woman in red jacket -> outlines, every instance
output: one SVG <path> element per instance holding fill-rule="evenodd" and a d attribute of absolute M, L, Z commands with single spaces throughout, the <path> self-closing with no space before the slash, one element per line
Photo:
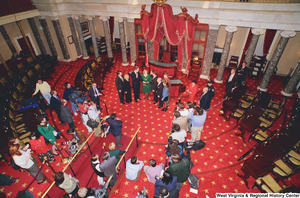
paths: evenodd
<path fill-rule="evenodd" d="M 180 95 L 183 96 L 189 95 L 189 101 L 194 102 L 195 96 L 197 94 L 198 88 L 196 84 L 197 84 L 197 81 L 195 80 L 193 80 L 191 84 L 189 86 L 187 90 Z"/>
<path fill-rule="evenodd" d="M 47 145 L 46 145 L 44 137 L 41 135 L 39 139 L 37 139 L 35 134 L 34 132 L 30 134 L 31 139 L 29 143 L 31 147 L 32 150 L 35 151 L 38 157 L 41 161 L 42 162 L 44 161 L 44 157 L 46 156 L 48 161 L 50 162 L 55 161 L 53 153 L 52 153 Z"/>

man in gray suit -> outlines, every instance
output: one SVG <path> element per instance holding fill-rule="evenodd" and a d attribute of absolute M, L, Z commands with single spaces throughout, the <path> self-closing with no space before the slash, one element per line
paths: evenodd
<path fill-rule="evenodd" d="M 110 182 L 110 186 L 113 187 L 116 182 L 116 169 L 115 164 L 117 164 L 117 160 L 115 156 L 110 157 L 110 156 L 109 152 L 105 152 L 102 157 L 104 161 L 100 164 L 100 170 L 104 172 L 104 174 L 108 180 L 112 174 L 113 176 Z"/>

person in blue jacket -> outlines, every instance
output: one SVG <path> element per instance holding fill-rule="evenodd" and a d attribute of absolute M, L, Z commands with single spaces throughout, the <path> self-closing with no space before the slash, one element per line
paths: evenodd
<path fill-rule="evenodd" d="M 122 126 L 122 121 L 118 118 L 117 117 L 115 113 L 112 113 L 106 120 L 110 126 L 111 131 L 113 135 L 115 138 L 117 147 L 120 147 L 124 145 L 119 143 L 122 141 L 121 140 Z"/>
<path fill-rule="evenodd" d="M 168 171 L 164 171 L 163 175 L 159 177 L 156 177 L 157 181 L 156 179 L 155 186 L 155 193 L 156 195 L 160 195 L 159 190 L 161 186 L 166 186 L 168 190 L 169 191 L 173 191 L 171 190 L 176 189 L 177 185 L 177 178 L 176 176 L 172 176 L 170 172 Z"/>

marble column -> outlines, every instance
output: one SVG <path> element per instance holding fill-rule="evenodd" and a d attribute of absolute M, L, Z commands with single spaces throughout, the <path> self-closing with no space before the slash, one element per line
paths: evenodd
<path fill-rule="evenodd" d="M 238 31 L 237 30 L 237 27 L 233 26 L 227 26 L 225 29 L 227 32 L 223 49 L 221 58 L 219 67 L 216 78 L 213 80 L 217 83 L 222 83 L 223 81 L 224 70 L 225 70 L 227 60 L 230 49 L 230 45 L 233 37 L 234 32 Z"/>
<path fill-rule="evenodd" d="M 281 38 L 277 46 L 269 63 L 262 80 L 260 84 L 257 88 L 258 89 L 262 91 L 267 91 L 267 87 L 272 76 L 277 65 L 286 46 L 288 42 L 290 37 L 294 37 L 296 34 L 296 32 L 292 31 L 283 31 L 281 33 L 280 32 Z"/>
<path fill-rule="evenodd" d="M 93 18 L 95 17 L 91 16 L 86 16 L 86 19 L 88 19 L 90 28 L 92 41 L 95 55 L 95 60 L 98 56 L 99 57 L 98 47 L 96 39 L 96 34 L 94 26 Z"/>
<path fill-rule="evenodd" d="M 63 56 L 65 60 L 69 60 L 70 58 L 70 57 L 66 44 L 62 30 L 60 24 L 59 19 L 56 17 L 55 17 L 51 19 L 56 33 L 56 37 L 57 36 L 60 47 L 63 54 Z"/>
<path fill-rule="evenodd" d="M 217 40 L 219 25 L 209 25 L 209 29 L 207 39 L 205 54 L 203 64 L 202 72 L 200 76 L 200 78 L 205 79 L 209 79 L 209 76 L 212 63 L 214 53 L 215 45 Z"/>
<path fill-rule="evenodd" d="M 27 18 L 27 20 L 29 24 L 34 35 L 36 41 L 39 47 L 41 53 L 43 54 L 47 54 L 46 50 L 41 38 L 39 31 L 33 18 Z"/>
<path fill-rule="evenodd" d="M 75 24 L 79 38 L 79 41 L 81 48 L 83 56 L 83 59 L 87 59 L 89 58 L 86 47 L 85 42 L 84 40 L 82 31 L 79 19 L 79 16 L 75 15 L 71 17 L 75 18 L 73 19 L 75 20 Z"/>
<path fill-rule="evenodd" d="M 124 23 L 124 18 L 120 17 L 115 17 L 115 20 L 118 22 L 120 37 L 121 52 L 122 56 L 122 64 L 123 66 L 127 66 L 129 65 L 127 57 L 126 46 L 125 32 Z"/>
<path fill-rule="evenodd" d="M 100 20 L 103 20 L 104 32 L 106 41 L 106 45 L 107 49 L 108 58 L 113 58 L 112 48 L 111 43 L 111 38 L 109 26 L 108 22 L 108 18 L 105 16 L 100 16 Z"/>
<path fill-rule="evenodd" d="M 128 19 L 128 27 L 127 29 L 129 37 L 130 49 L 131 66 L 134 66 L 135 64 L 135 62 L 137 58 L 136 47 L 135 32 L 135 28 L 134 19 Z"/>
<path fill-rule="evenodd" d="M 76 32 L 72 16 L 70 15 L 67 16 L 67 17 L 70 28 L 72 34 L 72 38 L 75 45 L 76 50 L 78 58 L 82 56 L 81 50 L 78 40 L 76 33 Z"/>
<path fill-rule="evenodd" d="M 184 47 L 183 51 L 182 64 L 182 71 L 188 72 L 187 71 L 186 68 L 187 70 L 187 65 L 188 61 L 186 55 L 186 50 L 185 45 L 183 45 Z"/>
<path fill-rule="evenodd" d="M 295 89 L 300 80 L 300 60 L 299 60 L 295 70 L 294 70 L 292 75 L 285 88 L 280 92 L 285 96 L 292 96 Z"/>
<path fill-rule="evenodd" d="M 57 58 L 57 53 L 52 37 L 50 32 L 46 21 L 44 16 L 40 16 L 42 17 L 39 17 L 39 20 L 41 25 L 43 29 L 44 34 L 46 38 L 46 40 L 50 49 L 52 56 L 56 56 Z"/>
<path fill-rule="evenodd" d="M 247 50 L 247 52 L 244 60 L 246 61 L 247 62 L 247 66 L 249 67 L 255 50 L 259 39 L 260 35 L 265 33 L 265 30 L 263 29 L 262 29 L 255 28 L 251 29 L 251 31 L 253 35 L 251 41 Z M 242 61 L 243 61 L 243 60 L 239 60 Z"/>
<path fill-rule="evenodd" d="M 4 39 L 12 53 L 13 55 L 16 51 L 17 52 L 13 44 L 12 43 L 10 38 L 5 29 L 3 25 L 0 25 L 0 31 Z"/>
<path fill-rule="evenodd" d="M 154 60 L 154 50 L 153 43 L 151 43 L 147 38 L 148 52 L 148 57 L 149 61 Z"/>

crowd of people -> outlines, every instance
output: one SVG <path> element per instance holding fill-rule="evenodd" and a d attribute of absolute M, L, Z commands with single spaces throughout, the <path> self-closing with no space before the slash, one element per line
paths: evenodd
<path fill-rule="evenodd" d="M 203 88 L 200 97 L 195 101 L 196 95 L 198 92 L 197 81 L 193 80 L 180 97 L 188 96 L 188 101 L 185 106 L 180 99 L 176 104 L 177 105 L 173 113 L 174 117 L 171 123 L 171 133 L 166 146 L 165 153 L 168 158 L 168 163 L 164 163 L 157 164 L 155 159 L 149 159 L 149 165 L 145 165 L 135 155 L 126 161 L 126 178 L 131 181 L 137 182 L 143 169 L 149 181 L 155 185 L 155 197 L 178 197 L 183 182 L 187 181 L 191 159 L 189 155 L 185 150 L 187 143 L 192 144 L 200 140 L 203 129 L 212 98 L 215 96 L 215 90 L 213 86 L 213 81 L 208 81 L 207 86 Z M 65 83 L 65 89 L 61 100 L 56 91 L 51 89 L 48 83 L 38 78 L 36 85 L 36 91 L 31 95 L 36 95 L 39 91 L 48 103 L 50 108 L 55 111 L 59 120 L 62 125 L 68 124 L 69 128 L 66 133 L 73 137 L 67 142 L 72 143 L 79 149 L 87 139 L 83 132 L 75 130 L 74 117 L 80 114 L 82 121 L 90 134 L 95 128 L 95 137 L 99 137 L 101 132 L 100 127 L 93 127 L 89 125 L 89 121 L 99 123 L 101 110 L 99 96 L 102 95 L 94 82 L 88 91 L 89 101 L 87 96 L 80 94 L 77 89 L 68 82 Z M 9 143 L 9 151 L 16 168 L 22 168 L 28 171 L 30 175 L 36 178 L 38 184 L 45 182 L 46 178 L 37 165 L 38 161 L 31 153 L 31 149 L 36 153 L 39 160 L 42 161 L 46 160 L 50 162 L 55 161 L 55 156 L 59 155 L 56 141 L 60 136 L 60 132 L 52 126 L 47 120 L 45 116 L 41 115 L 37 117 L 38 124 L 37 129 L 38 133 L 32 132 L 30 136 L 31 140 L 27 146 L 16 138 L 12 138 Z M 163 77 L 157 76 L 157 72 L 144 70 L 142 74 L 139 73 L 139 67 L 135 67 L 134 71 L 130 74 L 132 82 L 130 85 L 129 74 L 122 75 L 122 71 L 117 71 L 117 76 L 115 81 L 120 102 L 123 104 L 132 102 L 131 93 L 131 88 L 133 89 L 135 102 L 141 101 L 140 94 L 141 85 L 144 93 L 144 99 L 149 100 L 151 91 L 153 95 L 152 101 L 163 111 L 167 111 L 169 105 L 171 84 L 168 73 L 164 73 Z M 91 166 L 96 174 L 99 185 L 105 185 L 104 178 L 111 178 L 109 185 L 113 187 L 117 180 L 116 175 L 119 169 L 117 165 L 120 160 L 120 156 L 127 152 L 126 150 L 115 149 L 124 145 L 121 144 L 122 128 L 122 122 L 114 112 L 111 115 L 104 118 L 110 127 L 110 131 L 116 140 L 109 145 L 109 150 L 101 156 L 94 154 L 91 159 Z M 68 197 L 93 197 L 97 189 L 85 188 L 80 188 L 78 180 L 70 175 L 59 171 L 54 174 L 55 184 L 66 191 Z M 233 68 L 226 82 L 226 93 L 224 97 L 225 99 L 232 90 L 232 89 L 243 84 L 247 70 L 246 64 L 244 61 L 242 66 L 237 72 Z M 10 185 L 17 179 L 2 175 L 6 183 Z M 187 133 L 191 133 L 191 139 L 187 139 Z M 67 106 L 69 101 L 71 109 Z"/>

